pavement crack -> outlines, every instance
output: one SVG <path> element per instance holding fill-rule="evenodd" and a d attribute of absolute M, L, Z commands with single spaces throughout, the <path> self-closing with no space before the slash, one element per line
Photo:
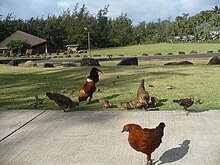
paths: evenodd
<path fill-rule="evenodd" d="M 15 130 L 0 140 L 0 143 L 12 135 L 25 126 L 34 120 L 38 117 L 40 116 L 48 110 L 44 110 L 44 111 L 40 113 L 25 123 Z"/>

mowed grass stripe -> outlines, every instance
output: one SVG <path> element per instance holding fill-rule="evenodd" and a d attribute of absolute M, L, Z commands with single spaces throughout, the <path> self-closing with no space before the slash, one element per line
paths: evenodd
<path fill-rule="evenodd" d="M 116 66 L 116 62 L 101 62 L 102 67 L 98 67 L 104 72 L 100 76 L 100 80 L 97 84 L 97 88 L 99 88 L 101 92 L 95 92 L 94 99 L 105 97 L 107 98 L 116 105 L 123 101 L 129 101 L 132 99 L 136 98 L 136 92 L 142 78 L 143 79 L 156 87 L 150 88 L 146 88 L 149 92 L 151 96 L 155 96 L 161 99 L 168 99 L 168 101 L 163 103 L 159 108 L 161 110 L 180 110 L 183 108 L 171 101 L 174 99 L 185 98 L 194 93 L 196 99 L 200 99 L 205 102 L 202 104 L 195 104 L 189 109 L 196 110 L 220 109 L 219 66 L 215 66 L 207 65 L 209 59 L 204 59 L 200 60 L 196 59 L 191 59 L 189 60 L 195 64 L 188 66 L 163 66 L 168 60 L 161 60 L 139 61 L 139 66 Z M 60 92 L 64 89 L 71 90 L 75 90 L 72 95 L 68 92 L 64 94 L 72 99 L 76 100 L 79 93 L 79 89 L 83 86 L 91 68 L 92 67 L 79 67 L 65 68 L 61 66 L 53 68 L 43 68 L 39 67 L 35 68 L 21 67 L 13 67 L 4 65 L 0 65 L 0 101 L 0 107 L 4 109 L 32 109 L 32 105 L 34 101 L 34 95 L 38 95 L 40 98 L 44 98 L 44 103 L 37 108 L 40 109 L 59 109 L 55 104 L 45 97 L 45 93 L 48 91 Z M 84 102 L 75 110 L 106 110 L 98 103 L 88 105 Z M 164 87 L 169 84 L 174 85 L 177 89 L 168 90 Z M 113 108 L 112 110 L 118 110 L 118 108 Z"/>

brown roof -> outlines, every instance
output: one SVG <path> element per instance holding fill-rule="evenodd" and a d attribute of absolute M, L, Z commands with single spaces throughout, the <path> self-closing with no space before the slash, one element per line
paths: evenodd
<path fill-rule="evenodd" d="M 43 39 L 27 33 L 23 32 L 19 30 L 13 33 L 8 37 L 6 38 L 1 42 L 0 43 L 0 49 L 5 49 L 7 48 L 7 44 L 12 40 L 24 40 L 31 44 L 31 47 L 33 47 L 40 44 L 47 42 L 47 40 Z"/>

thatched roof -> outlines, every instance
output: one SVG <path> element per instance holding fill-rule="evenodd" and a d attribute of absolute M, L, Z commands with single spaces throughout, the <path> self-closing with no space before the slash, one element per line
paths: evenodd
<path fill-rule="evenodd" d="M 23 32 L 19 30 L 13 33 L 8 37 L 6 38 L 1 42 L 0 43 L 0 49 L 7 49 L 7 44 L 12 40 L 23 40 L 27 41 L 30 45 L 31 43 L 31 47 L 33 47 L 43 43 L 45 43 L 48 41 L 44 39 L 43 39 L 27 33 Z"/>

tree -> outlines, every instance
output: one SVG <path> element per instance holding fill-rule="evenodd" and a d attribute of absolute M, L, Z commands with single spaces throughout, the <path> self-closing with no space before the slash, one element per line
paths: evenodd
<path fill-rule="evenodd" d="M 99 11 L 96 17 L 94 31 L 93 40 L 94 40 L 93 44 L 94 43 L 96 47 L 107 47 L 110 43 L 110 35 L 111 25 L 111 21 L 107 18 L 108 8 L 110 6 L 105 6 L 104 9 L 99 10 Z"/>
<path fill-rule="evenodd" d="M 135 42 L 137 44 L 141 44 L 145 43 L 147 34 L 146 33 L 146 22 L 141 22 L 134 28 Z"/>
<path fill-rule="evenodd" d="M 208 21 L 211 16 L 210 15 L 207 11 L 203 11 L 200 13 L 200 17 L 203 23 L 205 37 L 207 40 L 208 36 L 207 31 Z"/>
<path fill-rule="evenodd" d="M 58 49 L 63 49 L 65 47 L 66 43 L 67 36 L 66 31 L 64 24 L 62 24 L 62 18 L 60 17 L 57 18 L 54 14 L 53 16 L 48 16 L 44 30 L 44 39 L 45 39 L 50 42 L 54 44 Z"/>
<path fill-rule="evenodd" d="M 0 20 L 0 41 L 1 41 L 19 29 L 20 30 L 24 29 L 25 25 L 25 22 L 21 19 L 15 19 L 15 16 L 14 15 L 9 13 L 6 17 L 3 17 L 2 15 L 2 20 Z"/>
<path fill-rule="evenodd" d="M 133 35 L 133 31 L 132 22 L 127 16 L 127 14 L 123 14 L 123 12 L 121 15 L 112 21 L 111 38 L 111 42 L 114 43 L 115 46 L 124 46 L 132 43 Z"/>
<path fill-rule="evenodd" d="M 212 8 L 214 13 L 216 14 L 220 14 L 220 7 L 216 5 L 217 6 L 215 6 Z"/>
<path fill-rule="evenodd" d="M 27 41 L 23 40 L 12 40 L 7 44 L 7 48 L 13 52 L 18 52 L 22 55 L 23 52 L 27 49 L 31 47 L 31 46 Z"/>

